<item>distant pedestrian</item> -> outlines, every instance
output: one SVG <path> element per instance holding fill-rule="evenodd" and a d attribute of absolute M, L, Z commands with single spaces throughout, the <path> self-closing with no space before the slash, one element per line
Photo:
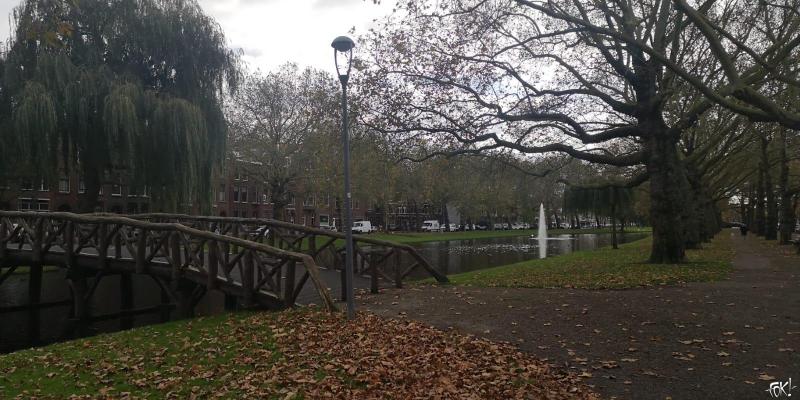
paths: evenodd
<path fill-rule="evenodd" d="M 748 232 L 748 227 L 744 224 L 740 226 L 740 231 L 742 236 L 746 236 Z"/>

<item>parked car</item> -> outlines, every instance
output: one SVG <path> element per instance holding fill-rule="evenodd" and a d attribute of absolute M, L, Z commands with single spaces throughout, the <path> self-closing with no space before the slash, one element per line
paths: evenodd
<path fill-rule="evenodd" d="M 377 228 L 373 226 L 370 221 L 357 221 L 353 223 L 352 232 L 355 233 L 369 233 L 377 231 Z"/>
<path fill-rule="evenodd" d="M 450 223 L 449 226 L 449 231 L 456 231 L 459 229 L 458 225 L 454 223 Z M 445 230 L 446 229 L 448 225 L 443 225 L 441 230 Z"/>
<path fill-rule="evenodd" d="M 479 225 L 474 225 L 474 230 L 487 230 L 489 228 L 488 225 L 482 224 L 477 224 Z"/>
<path fill-rule="evenodd" d="M 506 230 L 510 229 L 510 224 L 506 223 L 494 223 L 493 226 L 494 230 Z"/>
<path fill-rule="evenodd" d="M 514 230 L 520 230 L 524 229 L 523 224 L 518 222 L 516 223 L 511 224 L 511 229 Z"/>
<path fill-rule="evenodd" d="M 441 231 L 441 227 L 438 221 L 436 220 L 427 220 L 425 221 L 424 221 L 421 227 L 421 231 L 432 232 Z"/>
<path fill-rule="evenodd" d="M 521 229 L 531 229 L 531 225 L 528 223 L 523 223 L 523 228 Z"/>

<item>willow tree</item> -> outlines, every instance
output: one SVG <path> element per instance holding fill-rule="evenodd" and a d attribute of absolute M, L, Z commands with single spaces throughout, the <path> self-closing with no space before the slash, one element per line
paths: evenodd
<path fill-rule="evenodd" d="M 13 148 L 18 162 L 35 177 L 51 177 L 65 170 L 78 169 L 85 185 L 86 193 L 78 207 L 83 211 L 94 210 L 102 183 L 125 180 L 134 188 L 149 187 L 155 206 L 173 209 L 182 204 L 193 203 L 202 207 L 210 204 L 210 181 L 213 169 L 223 160 L 226 140 L 226 125 L 221 109 L 222 92 L 236 87 L 238 56 L 228 48 L 223 34 L 214 20 L 206 16 L 194 0 L 140 0 L 134 1 L 112 0 L 26 0 L 14 10 L 15 34 L 10 40 L 1 90 L 10 97 L 12 106 L 0 121 L 7 120 L 11 129 L 3 129 L 3 143 Z"/>

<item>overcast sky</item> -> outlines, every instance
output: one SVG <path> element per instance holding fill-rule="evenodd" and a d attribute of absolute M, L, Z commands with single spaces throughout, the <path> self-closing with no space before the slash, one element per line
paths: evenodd
<path fill-rule="evenodd" d="M 198 0 L 205 12 L 215 18 L 222 27 L 232 47 L 243 49 L 245 61 L 254 69 L 270 70 L 287 61 L 294 61 L 303 66 L 310 66 L 334 72 L 331 42 L 336 36 L 347 34 L 354 27 L 356 34 L 365 33 L 375 19 L 389 14 L 396 0 L 381 0 L 381 4 L 376 5 L 370 0 Z M 0 34 L 5 40 L 9 35 L 9 15 L 13 7 L 19 4 L 20 0 L 0 0 Z"/>

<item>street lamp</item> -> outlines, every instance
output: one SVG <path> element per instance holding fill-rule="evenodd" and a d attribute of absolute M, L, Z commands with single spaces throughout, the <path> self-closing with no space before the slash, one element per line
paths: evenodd
<path fill-rule="evenodd" d="M 347 95 L 347 85 L 352 62 L 352 50 L 355 46 L 353 40 L 345 36 L 339 36 L 333 40 L 331 45 L 334 49 L 334 59 L 338 77 L 342 86 L 342 134 L 344 169 L 344 205 L 345 211 L 343 225 L 346 237 L 345 284 L 345 294 L 347 305 L 347 318 L 352 320 L 355 316 L 355 308 L 353 286 L 354 275 L 353 262 L 352 219 L 349 160 L 350 156 L 348 126 Z M 344 59 L 340 66 L 340 57 Z"/>

